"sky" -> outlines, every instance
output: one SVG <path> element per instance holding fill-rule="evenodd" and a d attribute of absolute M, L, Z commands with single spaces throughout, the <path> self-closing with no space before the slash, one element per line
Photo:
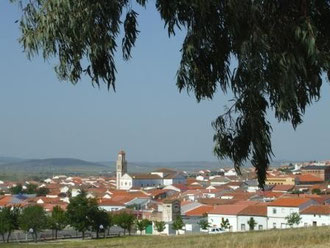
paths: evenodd
<path fill-rule="evenodd" d="M 184 36 L 183 32 L 179 32 L 175 37 L 169 38 L 160 17 L 151 4 L 146 10 L 140 8 L 138 17 L 140 33 L 130 61 L 123 62 L 120 51 L 116 56 L 117 73 L 116 92 L 110 91 L 104 86 L 92 88 L 89 78 L 85 77 L 76 85 L 58 80 L 53 69 L 53 61 L 47 63 L 40 56 L 28 61 L 18 40 L 20 34 L 18 24 L 14 22 L 21 16 L 17 6 L 6 0 L 0 2 L 0 155 L 27 158 L 46 158 L 63 157 L 78 158 L 93 161 L 115 161 L 119 149 L 125 149 L 128 161 L 165 162 L 176 161 L 216 161 L 213 151 L 213 132 L 211 122 L 224 111 L 224 106 L 228 105 L 228 97 L 218 92 L 212 101 L 208 100 L 197 103 L 193 94 L 179 93 L 175 84 L 177 71 L 180 60 L 180 49 Z M 289 123 L 278 123 L 270 114 L 269 119 L 273 125 L 272 144 L 276 160 L 319 160 L 330 159 L 330 151 L 329 147 L 330 135 L 329 129 L 330 119 L 329 107 L 330 101 L 328 83 L 324 83 L 321 100 L 307 109 L 303 124 L 294 131 Z"/>

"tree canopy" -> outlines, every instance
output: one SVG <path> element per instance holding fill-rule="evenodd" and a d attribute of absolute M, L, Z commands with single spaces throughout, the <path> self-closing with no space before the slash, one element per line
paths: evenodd
<path fill-rule="evenodd" d="M 180 91 L 185 89 L 195 94 L 197 101 L 214 98 L 218 91 L 233 93 L 232 105 L 213 122 L 215 147 L 214 152 L 220 158 L 228 158 L 232 159 L 238 172 L 241 165 L 250 160 L 257 172 L 260 186 L 264 185 L 267 169 L 273 155 L 271 143 L 272 128 L 267 118 L 267 113 L 272 110 L 279 121 L 289 121 L 295 129 L 302 121 L 306 107 L 319 99 L 323 78 L 330 78 L 330 30 L 327 25 L 330 21 L 330 3 L 326 0 L 313 1 L 309 0 L 275 0 L 271 1 L 253 0 L 182 0 L 178 1 L 156 0 L 149 3 L 154 3 L 170 37 L 178 30 L 184 30 L 186 35 L 181 50 L 182 55 L 177 74 L 177 85 Z M 60 79 L 77 83 L 83 74 L 88 74 L 93 84 L 99 85 L 102 80 L 111 88 L 115 89 L 116 68 L 114 58 L 118 45 L 118 37 L 122 28 L 124 36 L 120 44 L 124 60 L 129 59 L 138 34 L 138 15 L 133 6 L 140 5 L 148 8 L 147 0 L 76 1 L 64 0 L 53 1 L 45 0 L 33 0 L 29 1 L 11 0 L 22 4 L 23 13 L 20 23 L 22 34 L 20 40 L 29 57 L 41 52 L 45 59 L 57 57 L 59 62 L 55 69 Z"/>

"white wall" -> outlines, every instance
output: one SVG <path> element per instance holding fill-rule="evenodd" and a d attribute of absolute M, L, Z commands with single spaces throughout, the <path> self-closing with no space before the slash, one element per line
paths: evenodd
<path fill-rule="evenodd" d="M 279 229 L 288 228 L 286 217 L 293 213 L 299 213 L 299 208 L 297 207 L 278 207 L 268 206 L 267 208 L 268 224 L 268 229 L 277 228 Z M 273 211 L 275 210 L 276 212 Z"/>
<path fill-rule="evenodd" d="M 119 181 L 120 185 L 119 184 L 119 189 L 125 190 L 129 190 L 128 189 L 132 188 L 132 180 L 131 176 L 127 175 L 129 174 L 124 174 L 120 179 Z"/>
<path fill-rule="evenodd" d="M 242 215 L 238 216 L 238 231 L 243 231 L 242 228 L 242 224 L 245 224 L 245 231 L 250 231 L 249 230 L 249 228 L 248 221 L 249 221 L 251 217 L 254 218 L 255 222 L 257 223 L 254 229 L 255 230 L 267 230 L 268 228 L 268 223 L 267 218 L 266 216 L 240 216 Z"/>
<path fill-rule="evenodd" d="M 306 214 L 302 214 L 300 215 L 302 219 L 301 218 L 300 226 L 313 226 L 313 222 L 316 222 L 316 226 L 329 225 L 330 225 L 330 215 L 320 215 Z"/>
<path fill-rule="evenodd" d="M 228 219 L 231 227 L 230 230 L 231 231 L 235 232 L 238 231 L 237 224 L 237 216 L 233 215 L 228 215 L 212 214 L 208 214 L 208 221 L 212 227 L 221 227 L 222 218 L 227 219 Z"/>
<path fill-rule="evenodd" d="M 133 182 L 133 187 L 150 187 L 154 186 L 156 187 L 163 184 L 163 179 L 135 179 L 134 177 Z"/>
<path fill-rule="evenodd" d="M 116 211 L 126 208 L 123 206 L 99 206 L 99 209 L 107 211 L 107 212 Z"/>

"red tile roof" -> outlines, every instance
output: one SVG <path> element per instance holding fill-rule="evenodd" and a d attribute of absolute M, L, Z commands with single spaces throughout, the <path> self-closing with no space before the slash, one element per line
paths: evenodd
<path fill-rule="evenodd" d="M 199 201 L 197 202 L 203 203 L 201 204 L 214 205 L 226 205 L 233 204 L 237 202 L 237 200 L 231 199 L 226 199 L 210 198 L 201 198 L 197 200 Z"/>
<path fill-rule="evenodd" d="M 238 213 L 238 215 L 255 216 L 267 216 L 267 205 L 265 204 L 258 204 L 256 205 L 252 205 L 248 206 Z"/>
<path fill-rule="evenodd" d="M 186 212 L 185 215 L 188 216 L 204 216 L 202 215 L 209 213 L 212 209 L 213 211 L 214 206 L 210 205 L 203 205 Z"/>
<path fill-rule="evenodd" d="M 305 175 L 301 175 L 297 176 L 297 179 L 301 182 L 322 182 L 324 181 L 320 178 L 310 174 L 303 174 Z"/>
<path fill-rule="evenodd" d="M 279 192 L 284 192 L 292 190 L 294 187 L 294 185 L 275 185 L 272 189 L 272 191 Z"/>
<path fill-rule="evenodd" d="M 298 207 L 303 204 L 309 202 L 307 201 L 311 201 L 311 199 L 305 198 L 280 198 L 274 201 L 269 203 L 269 206 L 289 207 Z"/>
<path fill-rule="evenodd" d="M 316 206 L 311 206 L 307 208 L 302 211 L 301 210 L 301 214 L 309 214 L 326 215 L 330 215 L 330 206 L 328 205 L 314 205 Z"/>
<path fill-rule="evenodd" d="M 218 205 L 220 206 L 215 206 L 214 209 L 209 212 L 209 214 L 213 214 L 228 215 L 236 215 L 240 212 L 245 208 L 248 207 L 245 205 Z"/>
<path fill-rule="evenodd" d="M 99 202 L 99 206 L 124 206 L 124 204 L 118 201 L 116 201 L 109 199 L 101 199 Z"/>
<path fill-rule="evenodd" d="M 4 197 L 0 198 L 0 205 L 1 207 L 6 206 L 10 204 L 12 199 L 12 196 L 2 196 Z"/>

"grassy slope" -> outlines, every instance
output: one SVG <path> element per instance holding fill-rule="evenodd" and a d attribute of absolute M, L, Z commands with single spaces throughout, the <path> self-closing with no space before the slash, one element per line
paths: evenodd
<path fill-rule="evenodd" d="M 115 238 L 104 240 L 93 240 L 85 241 L 77 240 L 71 241 L 53 242 L 34 244 L 13 244 L 7 245 L 1 244 L 0 247 L 3 248 L 24 247 L 45 248 L 59 247 L 64 248 L 89 248 L 110 247 L 141 248 L 192 248 L 196 247 L 209 248 L 217 247 L 226 248 L 294 248 L 302 247 L 307 248 L 323 248 L 330 247 L 330 227 L 322 227 L 320 228 L 307 228 L 287 230 L 270 231 L 258 232 L 232 233 L 213 235 L 207 235 L 175 236 L 168 237 L 152 236 L 140 236 Z"/>

